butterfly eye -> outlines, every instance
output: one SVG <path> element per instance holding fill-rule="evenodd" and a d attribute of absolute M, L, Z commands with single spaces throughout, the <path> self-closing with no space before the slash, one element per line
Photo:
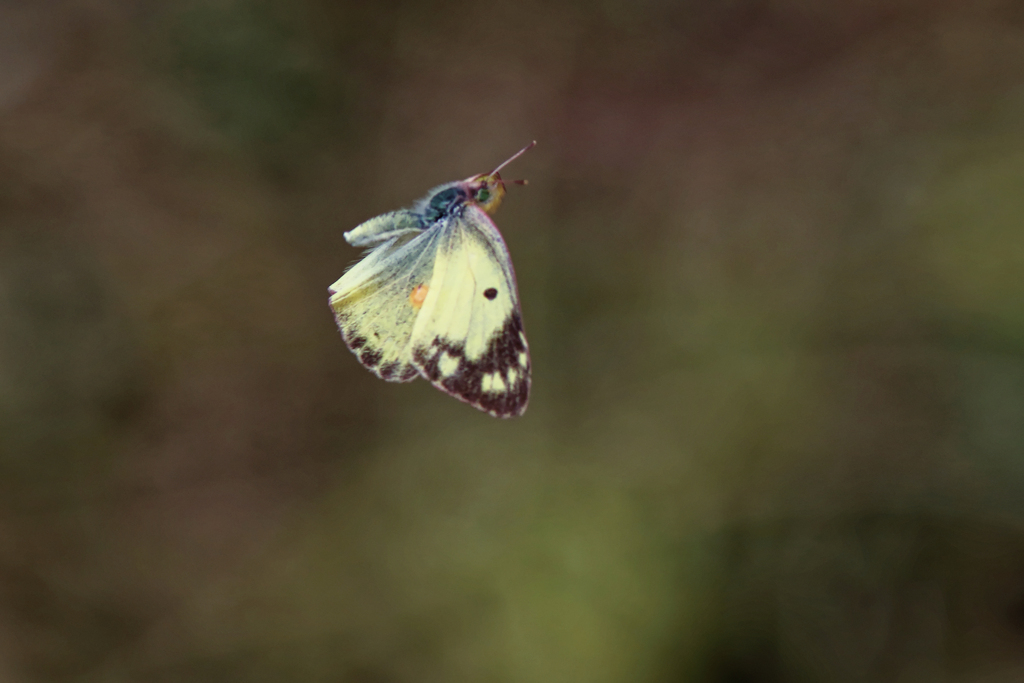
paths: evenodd
<path fill-rule="evenodd" d="M 476 200 L 479 202 L 486 203 L 490 198 L 490 191 L 486 188 L 481 188 L 476 195 Z"/>

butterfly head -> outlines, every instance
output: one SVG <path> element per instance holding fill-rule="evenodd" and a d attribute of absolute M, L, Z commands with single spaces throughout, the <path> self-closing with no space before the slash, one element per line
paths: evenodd
<path fill-rule="evenodd" d="M 498 171 L 533 147 L 537 141 L 532 141 L 531 143 L 498 166 L 495 170 L 488 174 L 480 174 L 469 178 L 463 181 L 463 186 L 472 200 L 489 214 L 493 214 L 499 206 L 506 193 L 505 185 Z M 525 180 L 510 181 L 522 185 L 527 184 Z"/>
<path fill-rule="evenodd" d="M 489 214 L 494 214 L 507 192 L 499 173 L 495 172 L 490 174 L 482 174 L 464 180 L 464 187 L 472 201 Z"/>

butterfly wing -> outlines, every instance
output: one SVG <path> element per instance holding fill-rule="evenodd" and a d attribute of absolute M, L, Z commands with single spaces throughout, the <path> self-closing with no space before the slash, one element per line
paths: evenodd
<path fill-rule="evenodd" d="M 522 322 L 515 277 L 508 251 L 497 229 L 485 212 L 473 204 L 466 204 L 460 212 L 444 219 L 433 231 L 437 233 L 436 258 L 428 292 L 411 333 L 411 361 L 434 386 L 497 417 L 518 416 L 526 410 L 530 385 L 530 359 Z"/>
<path fill-rule="evenodd" d="M 345 239 L 353 246 L 367 248 L 379 245 L 401 235 L 414 235 L 419 232 L 425 227 L 419 213 L 404 209 L 383 214 L 366 221 L 344 234 Z"/>
<path fill-rule="evenodd" d="M 422 301 L 412 295 L 419 285 L 431 281 L 440 235 L 435 231 L 424 231 L 419 228 L 419 218 L 411 212 L 401 211 L 375 217 L 344 235 L 353 246 L 370 246 L 371 251 L 329 288 L 330 304 L 343 339 L 362 364 L 384 380 L 406 382 L 416 378 L 418 370 L 412 361 L 410 339 Z"/>

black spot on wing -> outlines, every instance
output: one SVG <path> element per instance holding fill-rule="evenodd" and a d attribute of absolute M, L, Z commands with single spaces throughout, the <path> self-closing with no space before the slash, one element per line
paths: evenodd
<path fill-rule="evenodd" d="M 360 362 L 368 368 L 373 369 L 380 361 L 383 354 L 379 351 L 374 349 L 366 348 L 359 355 Z"/>
<path fill-rule="evenodd" d="M 497 295 L 497 288 L 487 288 L 483 293 L 484 297 L 490 300 L 494 300 Z"/>
<path fill-rule="evenodd" d="M 360 348 L 366 344 L 366 338 L 359 336 L 352 336 L 348 338 L 346 334 L 347 340 L 347 345 L 352 351 L 356 351 Z"/>
<path fill-rule="evenodd" d="M 393 361 L 380 365 L 375 372 L 382 379 L 392 382 L 407 382 L 416 378 L 419 373 L 415 367 L 398 361 Z"/>
<path fill-rule="evenodd" d="M 384 364 L 379 367 L 378 372 L 379 375 L 382 379 L 389 380 L 395 375 L 399 368 L 400 364 L 397 362 L 390 362 Z"/>
<path fill-rule="evenodd" d="M 527 347 L 523 338 L 521 317 L 516 310 L 506 321 L 502 329 L 492 337 L 486 350 L 475 363 L 466 357 L 464 345 L 438 337 L 429 346 L 414 348 L 413 360 L 427 379 L 440 389 L 497 417 L 509 417 L 521 415 L 525 411 L 529 396 L 530 382 L 530 367 Z M 504 387 L 501 391 L 483 391 L 484 376 L 501 376 Z M 444 375 L 440 370 L 441 361 L 446 355 L 459 361 L 456 368 L 450 375 Z M 520 362 L 520 354 L 525 354 L 525 364 Z"/>

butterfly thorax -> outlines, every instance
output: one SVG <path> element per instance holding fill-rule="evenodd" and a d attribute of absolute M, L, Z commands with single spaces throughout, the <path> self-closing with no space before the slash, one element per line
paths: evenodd
<path fill-rule="evenodd" d="M 447 216 L 458 214 L 470 196 L 461 183 L 455 182 L 436 188 L 421 201 L 416 208 L 417 212 L 422 216 L 426 225 L 430 225 Z"/>
<path fill-rule="evenodd" d="M 458 214 L 466 204 L 475 204 L 491 215 L 497 209 L 505 195 L 505 189 L 499 174 L 485 174 L 443 185 L 433 189 L 416 207 L 416 211 L 422 216 L 425 223 L 430 225 L 444 217 Z"/>

